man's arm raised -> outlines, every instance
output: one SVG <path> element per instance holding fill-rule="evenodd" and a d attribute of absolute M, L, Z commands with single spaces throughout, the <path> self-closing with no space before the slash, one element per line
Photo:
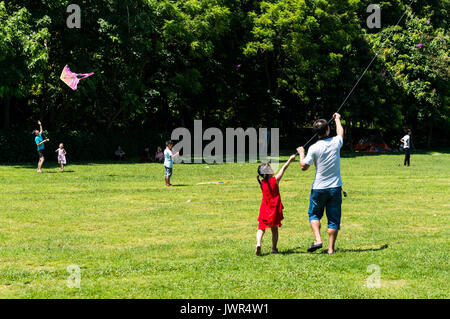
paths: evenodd
<path fill-rule="evenodd" d="M 339 113 L 335 113 L 333 116 L 334 119 L 336 124 L 336 131 L 337 135 L 342 136 L 340 137 L 344 138 L 344 130 L 341 123 L 341 115 Z"/>

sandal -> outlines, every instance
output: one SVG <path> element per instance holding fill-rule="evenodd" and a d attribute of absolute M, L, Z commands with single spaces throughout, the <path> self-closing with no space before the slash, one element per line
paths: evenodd
<path fill-rule="evenodd" d="M 316 244 L 313 242 L 309 248 L 306 250 L 309 252 L 313 252 L 317 250 L 318 249 L 322 248 L 323 243 L 322 245 L 322 243 L 318 244 Z"/>

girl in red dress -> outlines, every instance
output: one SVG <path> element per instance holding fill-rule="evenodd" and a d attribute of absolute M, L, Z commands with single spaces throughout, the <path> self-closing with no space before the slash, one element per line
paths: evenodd
<path fill-rule="evenodd" d="M 280 196 L 278 184 L 283 176 L 285 171 L 293 160 L 295 160 L 296 155 L 292 155 L 279 172 L 275 175 L 272 168 L 269 163 L 261 164 L 258 168 L 258 174 L 257 178 L 261 188 L 263 196 L 258 219 L 259 225 L 256 237 L 257 239 L 256 250 L 255 254 L 260 257 L 261 253 L 262 239 L 266 229 L 271 227 L 272 235 L 272 253 L 278 253 L 277 245 L 278 239 L 278 227 L 282 226 L 281 222 L 284 218 L 282 213 L 283 207 Z M 260 175 L 264 179 L 260 180 Z"/>

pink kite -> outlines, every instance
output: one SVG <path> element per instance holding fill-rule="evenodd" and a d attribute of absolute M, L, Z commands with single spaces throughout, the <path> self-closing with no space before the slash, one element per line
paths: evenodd
<path fill-rule="evenodd" d="M 61 74 L 60 79 L 65 83 L 73 90 L 77 90 L 77 86 L 80 80 L 88 77 L 94 74 L 93 72 L 91 73 L 83 73 L 79 74 L 71 72 L 68 66 L 66 65 L 63 70 Z M 82 76 L 79 79 L 78 76 Z"/>

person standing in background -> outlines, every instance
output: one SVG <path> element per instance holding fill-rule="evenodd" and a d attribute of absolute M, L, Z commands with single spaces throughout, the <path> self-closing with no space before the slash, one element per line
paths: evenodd
<path fill-rule="evenodd" d="M 401 139 L 399 140 L 403 143 L 403 147 L 405 155 L 404 162 L 404 166 L 410 166 L 410 157 L 411 139 L 411 133 L 412 133 L 411 129 L 407 129 L 406 131 L 406 135 Z"/>
<path fill-rule="evenodd" d="M 38 173 L 42 173 L 42 166 L 45 160 L 43 152 L 45 148 L 43 143 L 49 142 L 49 138 L 44 140 L 42 136 L 43 130 L 42 125 L 40 121 L 38 121 L 38 124 L 40 128 L 40 130 L 34 130 L 33 133 L 35 136 L 35 142 L 37 147 L 37 151 L 39 159 L 37 170 Z"/>

